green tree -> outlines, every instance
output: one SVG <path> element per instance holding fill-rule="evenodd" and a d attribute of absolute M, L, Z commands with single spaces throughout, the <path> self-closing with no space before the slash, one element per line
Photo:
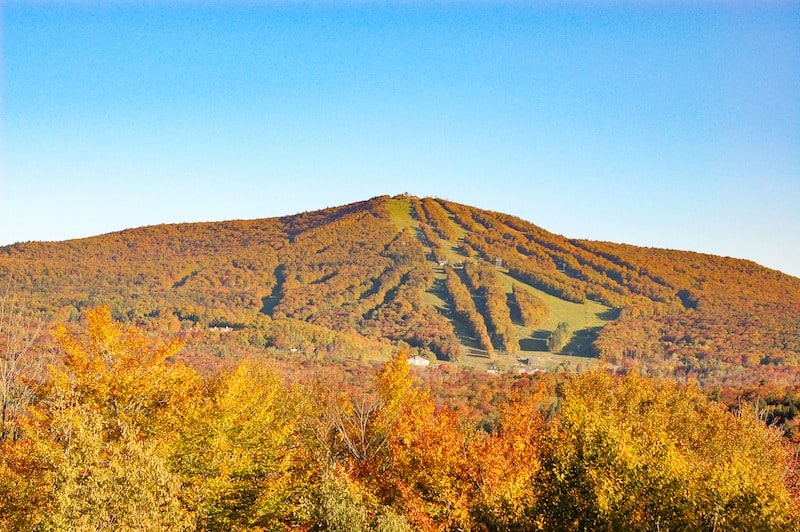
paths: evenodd
<path fill-rule="evenodd" d="M 548 350 L 551 352 L 560 352 L 569 341 L 571 337 L 571 333 L 568 322 L 560 322 L 548 340 Z"/>

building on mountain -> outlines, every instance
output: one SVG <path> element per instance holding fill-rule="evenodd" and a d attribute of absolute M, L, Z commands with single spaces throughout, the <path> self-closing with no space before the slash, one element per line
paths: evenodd
<path fill-rule="evenodd" d="M 419 355 L 415 355 L 408 358 L 407 361 L 408 364 L 413 366 L 426 367 L 430 365 L 430 361 L 426 358 Z"/>

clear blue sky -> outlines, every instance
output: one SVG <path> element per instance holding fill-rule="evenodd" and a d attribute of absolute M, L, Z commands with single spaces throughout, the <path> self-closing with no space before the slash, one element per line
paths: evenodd
<path fill-rule="evenodd" d="M 0 244 L 29 240 L 61 240 L 156 223 L 270 217 L 347 203 L 382 194 L 428 195 L 513 214 L 567 236 L 699 251 L 750 259 L 800 277 L 800 2 L 471 2 L 467 3 L 289 2 L 10 2 L 2 4 L 2 175 L 0 179 Z"/>

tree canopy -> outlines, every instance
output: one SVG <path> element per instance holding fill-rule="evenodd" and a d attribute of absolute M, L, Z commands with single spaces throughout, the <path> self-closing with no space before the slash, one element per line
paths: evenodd
<path fill-rule="evenodd" d="M 407 352 L 402 350 L 360 387 L 332 386 L 330 381 L 288 379 L 266 361 L 244 360 L 229 369 L 204 377 L 173 359 L 180 341 L 158 339 L 114 320 L 108 308 L 89 310 L 82 330 L 59 326 L 55 333 L 62 358 L 33 389 L 35 397 L 13 421 L 20 429 L 0 442 L 0 529 L 185 530 L 303 529 L 314 530 L 703 530 L 714 529 L 795 530 L 798 525 L 793 456 L 788 441 L 745 406 L 734 413 L 693 386 L 635 376 L 622 378 L 599 373 L 569 376 L 556 389 L 541 381 L 510 396 L 489 424 L 436 399 L 406 364 Z"/>

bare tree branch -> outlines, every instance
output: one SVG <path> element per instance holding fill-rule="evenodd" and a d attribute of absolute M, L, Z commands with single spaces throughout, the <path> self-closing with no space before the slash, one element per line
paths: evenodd
<path fill-rule="evenodd" d="M 26 312 L 24 306 L 19 303 L 11 292 L 11 279 L 0 297 L 0 441 L 18 437 L 16 420 L 33 399 L 33 390 L 25 380 L 39 378 L 43 372 L 44 358 L 41 353 L 36 353 L 34 346 L 43 331 L 45 321 L 43 317 Z"/>

